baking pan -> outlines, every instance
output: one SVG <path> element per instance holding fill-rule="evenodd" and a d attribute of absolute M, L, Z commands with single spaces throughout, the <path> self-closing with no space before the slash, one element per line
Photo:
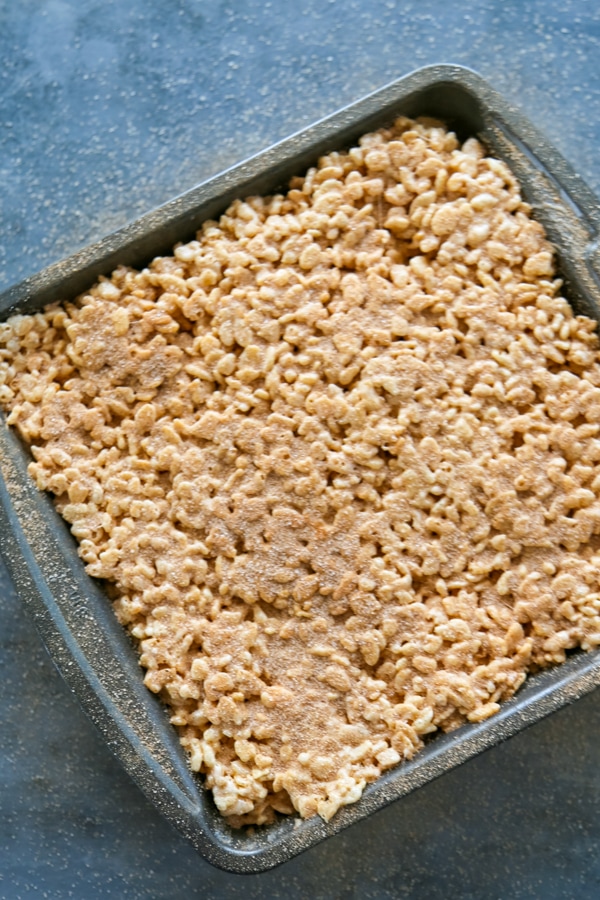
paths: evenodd
<path fill-rule="evenodd" d="M 0 428 L 0 547 L 22 602 L 34 617 L 51 657 L 112 750 L 149 799 L 210 863 L 235 873 L 264 872 L 374 812 L 600 685 L 600 651 L 573 653 L 565 664 L 530 677 L 517 695 L 489 720 L 432 739 L 413 760 L 401 764 L 367 787 L 360 802 L 343 808 L 328 822 L 285 817 L 271 826 L 235 831 L 226 825 L 199 777 L 192 774 L 162 703 L 144 687 L 135 649 L 115 617 L 102 587 L 86 575 L 72 536 L 47 495 L 40 493 L 27 474 L 28 452 L 4 423 Z M 505 160 L 521 184 L 522 191 L 558 252 L 559 269 L 575 311 L 600 319 L 600 207 L 597 199 L 551 145 L 477 74 L 460 66 L 440 65 L 420 69 L 204 183 L 95 244 L 23 281 L 0 296 L 0 316 L 39 309 L 53 301 L 71 299 L 120 264 L 143 268 L 154 256 L 168 254 L 176 242 L 191 240 L 204 219 L 218 217 L 235 198 L 281 191 L 293 175 L 301 175 L 326 152 L 351 146 L 362 134 L 386 125 L 399 115 L 439 117 L 462 138 L 479 136 L 490 153 Z"/>

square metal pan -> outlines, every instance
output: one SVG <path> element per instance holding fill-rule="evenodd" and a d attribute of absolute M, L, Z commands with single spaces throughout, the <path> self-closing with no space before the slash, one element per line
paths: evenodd
<path fill-rule="evenodd" d="M 288 817 L 270 826 L 239 833 L 227 827 L 198 777 L 191 774 L 176 735 L 160 702 L 144 687 L 135 649 L 116 619 L 101 587 L 86 575 L 72 536 L 48 497 L 38 491 L 27 474 L 28 452 L 3 422 L 0 429 L 0 547 L 22 602 L 33 616 L 52 659 L 115 755 L 141 789 L 209 862 L 228 871 L 243 873 L 264 871 L 287 860 L 521 730 L 600 684 L 600 651 L 574 653 L 565 664 L 531 677 L 515 697 L 490 719 L 435 738 L 410 762 L 403 763 L 367 787 L 360 802 L 339 811 L 327 825 L 317 817 L 304 821 Z M 302 174 L 326 152 L 351 146 L 363 134 L 390 123 L 397 115 L 430 115 L 443 120 L 462 137 L 479 136 L 491 153 L 506 161 L 519 181 L 524 195 L 556 247 L 567 296 L 577 311 L 600 320 L 600 207 L 597 199 L 551 145 L 477 74 L 460 66 L 440 65 L 421 69 L 209 180 L 117 232 L 15 286 L 0 296 L 0 318 L 16 311 L 34 311 L 53 301 L 71 299 L 90 286 L 100 274 L 108 275 L 119 264 L 142 267 L 155 256 L 169 253 L 176 242 L 190 240 L 204 220 L 218 217 L 235 198 L 281 191 L 293 175 Z"/>

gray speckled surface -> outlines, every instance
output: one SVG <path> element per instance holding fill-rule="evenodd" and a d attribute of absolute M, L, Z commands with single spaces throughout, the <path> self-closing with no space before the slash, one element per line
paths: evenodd
<path fill-rule="evenodd" d="M 23 0 L 0 5 L 0 289 L 77 249 L 226 166 L 418 66 L 441 61 L 461 62 L 478 70 L 541 127 L 596 192 L 600 193 L 600 10 L 595 0 L 500 0 L 474 3 L 314 0 L 301 3 L 199 0 L 111 3 L 88 0 Z M 272 873 L 234 877 L 211 868 L 162 820 L 118 767 L 52 668 L 30 621 L 22 614 L 4 570 L 0 571 L 0 898 L 208 898 L 267 897 L 366 898 L 594 898 L 600 895 L 600 781 L 597 763 L 600 696 L 597 692 Z"/>

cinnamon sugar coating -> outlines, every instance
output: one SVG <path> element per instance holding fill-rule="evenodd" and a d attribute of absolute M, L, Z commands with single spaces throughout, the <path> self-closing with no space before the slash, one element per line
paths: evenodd
<path fill-rule="evenodd" d="M 277 812 L 329 818 L 387 769 L 418 752 L 426 735 L 488 718 L 521 686 L 529 670 L 564 661 L 566 650 L 600 646 L 600 370 L 594 321 L 573 313 L 554 277 L 553 252 L 507 167 L 471 139 L 462 145 L 437 122 L 399 119 L 392 128 L 363 137 L 358 148 L 326 156 L 284 195 L 234 202 L 219 221 L 206 223 L 195 239 L 142 271 L 120 268 L 76 300 L 0 324 L 0 400 L 34 456 L 29 471 L 70 524 L 89 575 L 108 581 L 117 616 L 138 642 L 146 685 L 167 703 L 194 771 L 202 772 L 220 810 L 235 825 L 269 822 Z"/>

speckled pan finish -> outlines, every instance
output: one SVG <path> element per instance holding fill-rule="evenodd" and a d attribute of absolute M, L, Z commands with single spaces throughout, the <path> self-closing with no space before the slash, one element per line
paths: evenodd
<path fill-rule="evenodd" d="M 22 601 L 34 617 L 52 659 L 126 770 L 169 821 L 214 865 L 238 873 L 260 872 L 279 864 L 380 809 L 600 685 L 600 651 L 574 654 L 565 664 L 535 676 L 491 719 L 433 739 L 414 759 L 389 772 L 367 788 L 360 802 L 340 810 L 328 824 L 317 818 L 305 821 L 288 818 L 249 834 L 229 830 L 199 779 L 190 772 L 176 734 L 161 703 L 144 687 L 136 653 L 100 587 L 86 575 L 71 534 L 46 495 L 40 494 L 26 473 L 28 454 L 13 433 L 0 427 L 0 547 Z M 399 114 L 437 116 L 464 137 L 478 135 L 492 153 L 505 160 L 521 183 L 522 191 L 556 247 L 568 297 L 577 310 L 600 320 L 600 202 L 544 138 L 476 73 L 457 66 L 441 65 L 421 69 L 206 182 L 84 250 L 26 280 L 0 296 L 0 315 L 38 309 L 52 301 L 72 298 L 119 264 L 142 266 L 156 256 L 170 251 L 175 242 L 190 240 L 203 220 L 220 215 L 234 198 L 282 189 L 292 175 L 301 174 L 325 152 L 350 146 L 361 134 L 382 126 Z"/>

